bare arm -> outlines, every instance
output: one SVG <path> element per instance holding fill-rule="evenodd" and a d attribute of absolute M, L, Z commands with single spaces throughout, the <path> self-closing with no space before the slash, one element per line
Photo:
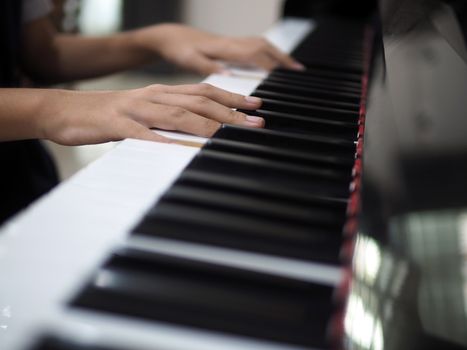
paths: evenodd
<path fill-rule="evenodd" d="M 37 80 L 56 82 L 87 78 L 103 75 L 134 67 L 151 61 L 161 57 L 186 69 L 205 74 L 213 73 L 223 69 L 215 61 L 222 60 L 262 67 L 268 70 L 281 65 L 292 69 L 303 69 L 301 65 L 262 38 L 233 38 L 218 36 L 177 24 L 161 24 L 105 37 L 87 37 L 59 34 L 46 17 L 25 24 L 23 31 L 21 57 L 24 70 Z"/>
<path fill-rule="evenodd" d="M 97 143 L 133 138 L 163 142 L 169 142 L 169 140 L 151 131 L 150 128 L 182 131 L 206 137 L 211 136 L 220 126 L 222 122 L 253 127 L 264 127 L 264 119 L 256 117 L 251 117 L 230 108 L 256 109 L 260 107 L 261 100 L 231 93 L 206 84 L 176 86 L 152 85 L 144 88 L 122 91 L 83 92 L 52 89 L 0 89 L 0 141 L 27 139 L 48 139 L 64 145 L 77 145 Z"/>
<path fill-rule="evenodd" d="M 148 62 L 155 56 L 147 50 L 139 47 L 134 41 L 132 32 L 123 33 L 107 37 L 84 37 L 75 35 L 59 34 L 47 18 L 42 18 L 25 24 L 22 33 L 21 64 L 24 70 L 34 79 L 47 82 L 61 82 L 94 77 L 108 74 L 140 65 Z"/>

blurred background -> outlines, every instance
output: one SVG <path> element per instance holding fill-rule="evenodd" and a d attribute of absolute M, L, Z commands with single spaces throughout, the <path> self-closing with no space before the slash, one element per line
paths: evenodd
<path fill-rule="evenodd" d="M 187 24 L 197 28 L 224 35 L 237 36 L 260 35 L 273 25 L 279 16 L 282 6 L 283 0 L 130 0 L 54 0 L 55 7 L 51 17 L 59 30 L 87 35 L 107 35 L 120 31 L 163 22 L 175 22 Z M 184 72 L 162 62 L 158 62 L 149 66 L 136 70 L 121 73 L 98 79 L 77 82 L 61 87 L 83 90 L 110 89 L 126 89 L 140 87 L 155 83 L 168 84 L 176 84 L 200 82 L 204 77 Z M 115 143 L 88 146 L 72 147 L 61 146 L 48 142 L 47 144 L 56 159 L 62 179 L 67 178 L 115 146 Z"/>

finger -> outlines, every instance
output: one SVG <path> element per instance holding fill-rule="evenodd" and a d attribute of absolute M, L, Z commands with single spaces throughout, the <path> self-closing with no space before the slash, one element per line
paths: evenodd
<path fill-rule="evenodd" d="M 257 54 L 254 58 L 254 62 L 257 66 L 266 70 L 270 71 L 278 67 L 280 64 L 274 57 L 266 52 L 261 52 L 263 53 Z"/>
<path fill-rule="evenodd" d="M 205 117 L 192 112 L 179 106 L 174 106 L 167 104 L 159 104 L 147 101 L 144 105 L 140 106 L 137 111 L 134 111 L 133 117 L 149 128 L 156 128 L 166 130 L 180 131 L 204 137 L 210 137 L 218 130 L 221 124 L 217 121 Z"/>
<path fill-rule="evenodd" d="M 206 97 L 223 105 L 232 108 L 237 108 L 251 110 L 260 108 L 262 104 L 262 100 L 259 98 L 250 96 L 246 96 L 230 92 L 205 83 L 194 84 L 171 86 L 155 86 L 154 91 L 154 95 L 161 92 L 177 94 L 181 94 Z"/>
<path fill-rule="evenodd" d="M 199 73 L 203 75 L 207 75 L 216 73 L 220 73 L 223 69 L 222 65 L 209 58 L 205 56 L 200 53 L 195 53 L 190 55 L 187 61 L 182 65 L 186 68 L 194 71 Z"/>
<path fill-rule="evenodd" d="M 270 56 L 276 61 L 280 64 L 279 65 L 290 69 L 297 70 L 301 71 L 305 69 L 304 65 L 297 61 L 289 55 L 281 51 L 273 45 L 271 44 L 267 46 L 267 51 Z"/>
<path fill-rule="evenodd" d="M 169 86 L 161 85 L 154 85 L 144 89 L 145 97 L 133 102 L 130 110 L 124 111 L 132 119 L 149 128 L 156 128 L 164 130 L 171 130 L 180 131 L 205 137 L 210 137 L 218 130 L 221 124 L 216 121 L 196 114 L 177 105 L 169 105 L 165 100 L 170 94 L 163 93 L 161 89 L 167 89 Z M 139 95 L 143 89 L 138 91 Z"/>
<path fill-rule="evenodd" d="M 114 136 L 114 140 L 120 140 L 128 138 L 150 141 L 165 143 L 171 143 L 171 140 L 156 133 L 145 126 L 135 121 L 130 119 L 123 118 L 118 121 L 115 121 L 109 131 L 111 132 L 113 131 Z"/>
<path fill-rule="evenodd" d="M 158 94 L 153 97 L 152 102 L 159 103 L 176 107 L 180 107 L 196 114 L 216 121 L 222 123 L 234 124 L 252 127 L 264 127 L 264 122 L 263 118 L 250 116 L 227 107 L 207 97 L 182 94 Z"/>

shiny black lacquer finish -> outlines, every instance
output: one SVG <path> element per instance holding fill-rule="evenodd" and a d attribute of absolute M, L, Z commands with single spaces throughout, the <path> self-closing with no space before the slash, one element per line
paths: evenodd
<path fill-rule="evenodd" d="M 359 129 L 362 89 L 364 23 L 352 21 L 327 19 L 318 24 L 318 29 L 302 42 L 293 54 L 308 67 L 303 73 L 277 69 L 266 78 L 253 94 L 263 99 L 262 108 L 252 113 L 265 117 L 265 129 L 253 129 L 225 124 L 200 151 L 172 186 L 133 229 L 132 238 L 161 239 L 241 251 L 338 267 L 341 262 L 339 256 L 344 239 L 342 233 L 345 220 Z M 116 253 L 95 275 L 72 302 L 72 307 L 159 322 L 314 348 L 328 348 L 327 331 L 333 312 L 333 286 L 326 285 L 321 281 L 311 282 L 237 269 L 135 250 L 125 250 Z"/>
<path fill-rule="evenodd" d="M 467 62 L 466 37 L 462 27 L 467 22 L 465 2 L 451 1 L 381 1 L 382 39 L 377 44 L 369 95 L 366 121 L 362 187 L 360 216 L 353 218 L 348 226 L 348 234 L 356 234 L 356 241 L 352 262 L 352 281 L 344 288 L 349 294 L 343 321 L 344 337 L 343 346 L 347 349 L 467 349 L 466 249 L 467 223 L 466 219 L 467 195 Z"/>

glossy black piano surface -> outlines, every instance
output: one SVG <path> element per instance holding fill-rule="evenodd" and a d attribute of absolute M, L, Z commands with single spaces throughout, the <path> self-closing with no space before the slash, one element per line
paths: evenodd
<path fill-rule="evenodd" d="M 318 19 L 318 29 L 302 42 L 293 54 L 308 67 L 303 74 L 277 69 L 261 83 L 253 94 L 266 101 L 257 114 L 266 118 L 267 126 L 263 131 L 225 125 L 207 144 L 158 203 L 153 206 L 132 232 L 133 237 L 156 237 L 343 267 L 346 279 L 336 288 L 320 283 L 307 282 L 129 249 L 116 251 L 70 302 L 69 307 L 127 317 L 164 322 L 316 349 L 467 349 L 467 184 L 467 51 L 466 42 L 467 4 L 461 1 L 413 0 L 384 0 L 379 2 L 379 13 L 366 20 L 327 18 Z M 99 349 L 52 336 L 45 338 L 37 350 Z"/>
<path fill-rule="evenodd" d="M 467 58 L 466 43 L 467 3 L 463 1 L 384 1 L 380 2 L 382 29 L 382 40 L 377 40 L 373 61 L 365 129 L 365 137 L 360 214 L 348 223 L 348 234 L 357 234 L 352 263 L 352 280 L 344 288 L 349 294 L 342 325 L 346 348 L 373 349 L 467 349 L 466 243 L 467 166 Z"/>

